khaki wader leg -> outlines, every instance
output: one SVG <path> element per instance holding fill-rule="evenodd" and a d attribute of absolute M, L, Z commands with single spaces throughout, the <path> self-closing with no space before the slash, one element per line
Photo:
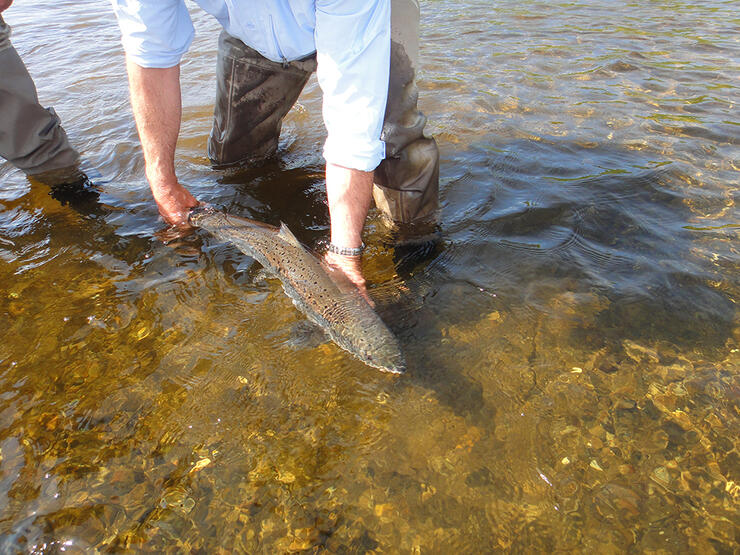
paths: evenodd
<path fill-rule="evenodd" d="M 307 81 L 316 68 L 315 54 L 303 60 L 284 63 L 272 62 L 223 30 L 220 35 L 217 68 L 217 93 L 214 111 L 214 120 L 208 146 L 208 156 L 216 166 L 228 166 L 263 160 L 275 154 L 283 119 L 298 98 Z"/>
<path fill-rule="evenodd" d="M 388 99 L 383 129 L 381 137 L 386 145 L 386 157 L 376 170 L 373 195 L 377 206 L 388 220 L 396 224 L 419 224 L 418 232 L 423 232 L 425 227 L 432 227 L 437 223 L 439 204 L 438 198 L 439 154 L 435 140 L 423 137 L 426 118 L 417 108 L 418 92 L 415 83 L 415 70 L 418 60 L 419 10 L 418 0 L 393 0 L 391 20 L 391 61 Z"/>
<path fill-rule="evenodd" d="M 81 175 L 78 170 L 79 156 L 69 143 L 59 118 L 52 108 L 45 109 L 39 103 L 34 83 L 20 57 L 10 42 L 10 28 L 0 17 L 0 156 L 30 176 L 51 185 L 68 181 Z"/>

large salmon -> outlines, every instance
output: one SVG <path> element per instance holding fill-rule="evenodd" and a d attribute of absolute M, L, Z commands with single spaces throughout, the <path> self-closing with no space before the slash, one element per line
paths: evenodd
<path fill-rule="evenodd" d="M 396 338 L 354 286 L 341 272 L 330 268 L 301 244 L 284 224 L 279 228 L 248 219 L 226 214 L 209 207 L 197 207 L 190 212 L 189 220 L 191 224 L 205 230 L 217 238 L 232 243 L 242 252 L 258 261 L 263 267 L 277 277 L 297 308 L 311 320 L 320 326 L 336 344 L 370 366 L 387 372 L 400 373 L 405 370 L 405 363 Z"/>

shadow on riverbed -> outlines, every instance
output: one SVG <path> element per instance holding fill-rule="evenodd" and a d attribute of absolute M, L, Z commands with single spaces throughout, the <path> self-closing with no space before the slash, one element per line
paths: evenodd
<path fill-rule="evenodd" d="M 462 169 L 443 186 L 443 243 L 430 259 L 406 259 L 400 266 L 409 294 L 385 315 L 407 348 L 412 380 L 433 391 L 458 414 L 484 421 L 496 412 L 480 392 L 479 372 L 496 372 L 499 365 L 519 365 L 535 378 L 522 381 L 517 390 L 524 398 L 536 387 L 536 365 L 548 352 L 599 353 L 613 372 L 624 357 L 625 342 L 670 345 L 672 350 L 700 352 L 710 359 L 723 355 L 732 336 L 735 306 L 725 287 L 729 258 L 717 265 L 715 253 L 727 251 L 733 238 L 732 221 L 719 220 L 711 229 L 697 232 L 693 223 L 705 215 L 695 211 L 696 199 L 702 195 L 677 163 L 651 161 L 640 153 L 604 147 L 586 148 L 572 144 L 519 141 L 498 152 L 483 147 L 457 153 L 444 167 Z M 718 211 L 724 201 L 707 194 L 702 203 L 706 212 Z M 521 344 L 512 351 L 494 352 L 517 342 Z"/>
<path fill-rule="evenodd" d="M 678 163 L 655 162 L 638 153 L 607 148 L 584 148 L 568 143 L 544 143 L 524 141 L 511 144 L 501 152 L 478 149 L 456 154 L 448 166 L 465 168 L 444 187 L 443 213 L 446 241 L 444 251 L 415 274 L 429 288 L 452 282 L 497 296 L 494 304 L 512 309 L 547 311 L 550 298 L 560 290 L 603 296 L 610 305 L 599 315 L 598 326 L 606 339 L 635 338 L 676 341 L 684 346 L 710 347 L 723 344 L 730 330 L 735 306 L 718 284 L 727 268 L 713 263 L 713 252 L 728 248 L 735 232 L 716 221 L 711 229 L 696 232 L 691 223 L 705 216 L 691 208 L 702 191 L 686 186 L 690 180 Z M 453 322 L 475 316 L 477 302 L 468 302 L 463 309 L 447 308 L 444 318 Z M 703 210 L 711 212 L 722 206 L 724 199 L 705 195 Z M 482 311 L 493 305 L 483 302 Z"/>

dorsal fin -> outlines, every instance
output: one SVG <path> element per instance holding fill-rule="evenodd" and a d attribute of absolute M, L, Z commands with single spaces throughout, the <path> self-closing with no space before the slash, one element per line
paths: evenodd
<path fill-rule="evenodd" d="M 289 229 L 285 223 L 281 222 L 280 228 L 278 234 L 278 236 L 287 242 L 299 247 L 303 248 L 301 244 Z"/>

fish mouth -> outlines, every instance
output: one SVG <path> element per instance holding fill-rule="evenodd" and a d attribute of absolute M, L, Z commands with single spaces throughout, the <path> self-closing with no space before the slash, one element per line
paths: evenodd
<path fill-rule="evenodd" d="M 366 364 L 379 370 L 385 373 L 393 374 L 398 375 L 402 374 L 406 372 L 406 365 L 405 361 L 401 360 L 397 362 L 385 364 L 373 360 L 369 361 L 365 360 Z"/>
<path fill-rule="evenodd" d="M 405 356 L 397 344 L 394 337 L 388 331 L 388 336 L 380 339 L 370 348 L 360 349 L 360 356 L 355 355 L 366 364 L 379 370 L 386 373 L 397 374 L 403 374 L 407 369 Z"/>
<path fill-rule="evenodd" d="M 198 221 L 200 217 L 205 216 L 210 214 L 214 214 L 218 212 L 212 205 L 204 203 L 200 203 L 190 209 L 187 215 L 187 220 L 189 224 L 198 227 Z"/>

